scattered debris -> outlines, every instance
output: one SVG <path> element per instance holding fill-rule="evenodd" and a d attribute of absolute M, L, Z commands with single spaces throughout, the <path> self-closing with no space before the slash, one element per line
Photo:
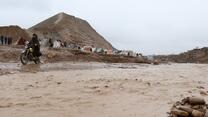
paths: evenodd
<path fill-rule="evenodd" d="M 159 65 L 161 63 L 157 60 L 154 60 L 153 65 Z"/>
<path fill-rule="evenodd" d="M 202 96 L 207 96 L 208 94 L 208 92 L 203 90 L 201 90 L 200 93 Z"/>
<path fill-rule="evenodd" d="M 195 97 L 188 97 L 186 98 L 185 98 L 181 101 L 180 102 L 176 102 L 171 109 L 171 112 L 169 113 L 169 117 L 207 117 L 208 112 L 207 113 L 208 106 L 203 98 Z"/>
<path fill-rule="evenodd" d="M 107 85 L 105 85 L 105 88 L 109 88 L 109 86 Z"/>
<path fill-rule="evenodd" d="M 28 87 L 35 87 L 32 85 L 28 85 Z"/>
<path fill-rule="evenodd" d="M 5 104 L 0 104 L 0 108 L 8 108 L 12 106 L 14 104 L 12 103 L 7 103 Z"/>
<path fill-rule="evenodd" d="M 58 85 L 62 84 L 62 82 L 57 82 L 57 86 Z"/>
<path fill-rule="evenodd" d="M 92 89 L 98 89 L 100 87 L 98 86 L 95 86 L 91 87 L 88 88 Z"/>
<path fill-rule="evenodd" d="M 151 86 L 151 83 L 149 82 L 146 83 L 148 84 L 146 85 Z"/>
<path fill-rule="evenodd" d="M 125 66 L 127 67 L 123 66 L 121 66 L 117 68 L 124 69 L 137 69 L 137 67 L 133 67 L 132 65 L 131 67 Z"/>
<path fill-rule="evenodd" d="M 206 89 L 202 86 L 199 86 L 196 88 L 201 89 Z"/>

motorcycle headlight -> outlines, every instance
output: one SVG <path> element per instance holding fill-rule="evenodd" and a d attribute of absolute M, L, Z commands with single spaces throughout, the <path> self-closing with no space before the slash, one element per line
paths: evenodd
<path fill-rule="evenodd" d="M 30 50 L 28 51 L 33 52 L 33 49 L 31 48 L 28 49 Z"/>

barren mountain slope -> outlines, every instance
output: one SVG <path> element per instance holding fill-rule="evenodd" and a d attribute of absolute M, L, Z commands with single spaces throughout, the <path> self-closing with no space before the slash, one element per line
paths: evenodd
<path fill-rule="evenodd" d="M 168 61 L 180 63 L 208 63 L 208 49 L 207 47 L 203 47 L 205 48 L 195 49 L 191 50 L 177 55 L 166 55 L 156 56 L 155 58 L 160 60 L 163 61 Z"/>
<path fill-rule="evenodd" d="M 60 40 L 78 44 L 82 45 L 93 45 L 97 47 L 100 47 L 108 49 L 113 49 L 112 45 L 108 42 L 92 28 L 88 22 L 86 21 L 64 13 L 60 13 L 56 15 L 34 26 L 28 29 L 29 32 L 33 33 L 37 33 L 42 38 L 47 38 L 60 39 Z"/>
<path fill-rule="evenodd" d="M 13 43 L 17 42 L 17 40 L 21 37 L 22 37 L 27 40 L 30 38 L 28 34 L 25 30 L 18 26 L 7 26 L 3 27 L 0 27 L 0 35 L 10 37 L 14 38 L 13 39 Z"/>

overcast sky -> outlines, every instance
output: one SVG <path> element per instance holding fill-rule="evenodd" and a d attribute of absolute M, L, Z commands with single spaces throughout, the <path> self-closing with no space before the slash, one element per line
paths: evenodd
<path fill-rule="evenodd" d="M 146 54 L 166 54 L 179 53 L 194 48 L 208 46 L 208 0 L 0 0 L 0 26 L 11 25 L 18 25 L 24 28 L 28 28 L 38 23 L 43 20 L 60 12 L 64 12 L 71 15 L 87 20 L 95 29 L 118 49 L 123 49 L 132 50 Z"/>

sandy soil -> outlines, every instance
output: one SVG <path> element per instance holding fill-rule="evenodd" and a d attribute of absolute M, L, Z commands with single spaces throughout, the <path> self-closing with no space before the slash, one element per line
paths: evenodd
<path fill-rule="evenodd" d="M 187 96 L 203 96 L 207 102 L 208 98 L 207 95 L 208 87 L 207 83 L 208 79 L 208 65 L 198 64 L 182 64 L 160 65 L 156 66 L 150 65 L 126 65 L 118 64 L 113 67 L 105 67 L 97 69 L 78 69 L 74 70 L 72 69 L 57 71 L 53 71 L 30 73 L 21 73 L 9 74 L 0 76 L 0 113 L 1 117 L 167 117 L 167 113 L 171 107 L 173 103 Z M 104 64 L 92 63 L 96 66 L 101 66 Z"/>
<path fill-rule="evenodd" d="M 92 53 L 88 53 L 82 52 L 79 50 L 72 50 L 68 48 L 47 48 L 41 47 L 41 51 L 43 55 L 42 55 L 40 59 L 45 63 L 51 63 L 67 61 L 68 62 L 93 62 L 112 63 L 144 63 L 148 64 L 152 62 L 146 59 L 148 58 L 144 57 L 137 57 L 127 56 L 113 55 L 109 55 Z M 16 63 L 20 63 L 20 57 L 21 53 L 24 49 L 24 47 L 22 46 L 17 46 L 13 45 L 15 46 L 0 46 L 0 62 L 3 63 L 12 63 L 10 62 Z"/>

